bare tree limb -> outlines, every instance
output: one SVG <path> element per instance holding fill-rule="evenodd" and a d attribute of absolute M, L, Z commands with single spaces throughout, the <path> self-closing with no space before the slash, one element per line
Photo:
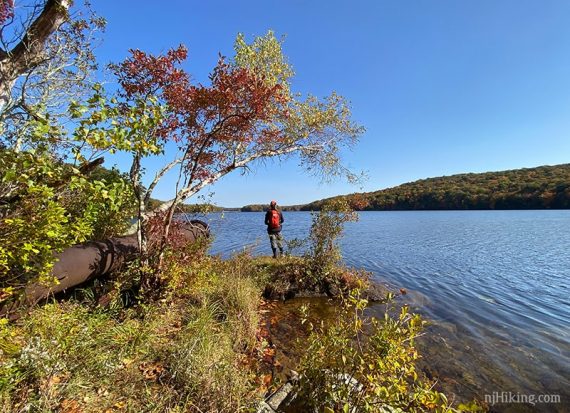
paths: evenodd
<path fill-rule="evenodd" d="M 174 167 L 179 164 L 185 159 L 182 158 L 177 158 L 168 164 L 159 171 L 155 176 L 155 177 L 149 186 L 146 192 L 144 199 L 144 203 L 147 204 L 150 200 L 150 198 L 154 189 L 159 182 L 162 177 Z"/>

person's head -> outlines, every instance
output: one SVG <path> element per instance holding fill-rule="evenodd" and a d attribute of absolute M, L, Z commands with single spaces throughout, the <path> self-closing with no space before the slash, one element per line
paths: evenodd
<path fill-rule="evenodd" d="M 270 203 L 270 208 L 272 209 L 276 209 L 276 206 L 277 204 L 275 200 L 272 200 Z"/>

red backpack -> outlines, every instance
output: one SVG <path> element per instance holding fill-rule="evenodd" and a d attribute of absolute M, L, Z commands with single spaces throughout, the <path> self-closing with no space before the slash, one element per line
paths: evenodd
<path fill-rule="evenodd" d="M 272 211 L 271 209 L 271 217 L 269 223 L 269 227 L 272 229 L 276 229 L 280 227 L 280 215 L 278 211 L 273 209 Z"/>

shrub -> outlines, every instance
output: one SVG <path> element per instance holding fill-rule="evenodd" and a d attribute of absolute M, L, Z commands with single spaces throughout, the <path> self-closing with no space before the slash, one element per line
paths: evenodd
<path fill-rule="evenodd" d="M 0 237 L 3 241 L 0 247 L 0 301 L 8 298 L 28 283 L 38 281 L 47 284 L 54 282 L 50 274 L 54 261 L 54 254 L 73 244 L 80 243 L 88 239 L 116 235 L 126 228 L 131 209 L 132 193 L 123 179 L 116 174 L 104 179 L 89 179 L 81 174 L 79 170 L 56 159 L 51 155 L 33 152 L 16 152 L 5 149 L 0 151 Z"/>
<path fill-rule="evenodd" d="M 392 411 L 420 412 L 427 411 L 448 411 L 447 397 L 433 389 L 433 384 L 420 380 L 414 364 L 419 356 L 414 346 L 414 339 L 422 328 L 421 317 L 409 313 L 408 308 L 404 306 L 396 317 L 391 317 L 387 309 L 383 319 L 368 318 L 362 315 L 367 302 L 359 297 L 358 290 L 354 290 L 344 302 L 337 320 L 330 325 L 309 326 L 311 333 L 308 340 L 307 350 L 302 358 L 300 371 L 301 375 L 299 401 L 307 410 L 320 408 L 326 411 L 369 411 L 373 412 Z"/>
<path fill-rule="evenodd" d="M 312 222 L 309 237 L 309 248 L 306 254 L 309 263 L 312 276 L 316 281 L 324 279 L 339 265 L 341 258 L 340 248 L 336 242 L 342 233 L 346 222 L 350 222 L 357 221 L 358 217 L 357 213 L 353 210 L 345 198 L 336 198 L 329 202 L 324 204 L 319 212 L 312 214 Z"/>

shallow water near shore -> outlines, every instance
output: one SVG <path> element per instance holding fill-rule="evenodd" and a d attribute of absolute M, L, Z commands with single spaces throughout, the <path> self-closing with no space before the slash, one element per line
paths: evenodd
<path fill-rule="evenodd" d="M 565 211 L 442 211 L 410 212 L 361 212 L 359 222 L 348 224 L 341 242 L 344 259 L 349 266 L 368 269 L 376 281 L 394 288 L 405 288 L 409 293 L 399 299 L 429 320 L 430 326 L 419 344 L 424 356 L 423 368 L 430 377 L 437 378 L 444 390 L 462 400 L 475 397 L 495 404 L 494 411 L 531 411 L 570 412 L 570 212 Z M 210 252 L 226 256 L 250 245 L 254 254 L 270 254 L 270 248 L 263 224 L 263 213 L 226 213 L 207 216 L 216 239 Z M 288 239 L 306 237 L 312 220 L 309 212 L 290 212 L 285 214 L 284 236 Z M 560 403 L 538 403 L 539 395 L 560 395 Z M 526 399 L 535 402 L 524 404 L 512 402 Z"/>

